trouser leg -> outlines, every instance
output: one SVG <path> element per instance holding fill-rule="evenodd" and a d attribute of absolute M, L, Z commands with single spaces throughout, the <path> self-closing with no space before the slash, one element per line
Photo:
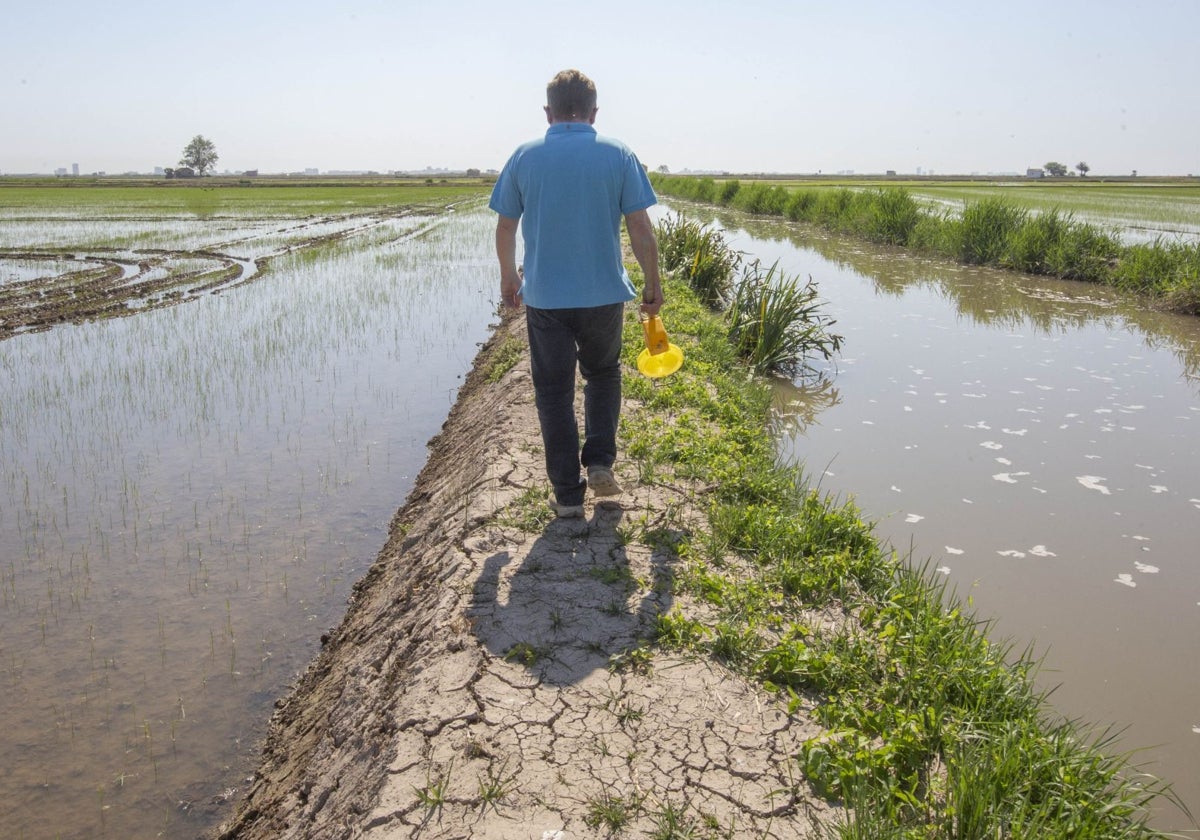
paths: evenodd
<path fill-rule="evenodd" d="M 565 505 L 582 505 L 586 485 L 581 476 L 578 428 L 574 410 L 575 383 L 577 352 L 574 330 L 558 316 L 566 310 L 547 310 L 525 307 L 531 355 L 531 371 L 548 475 L 559 503 Z"/>
<path fill-rule="evenodd" d="M 620 357 L 624 306 L 619 304 L 582 310 L 578 327 L 579 352 L 579 368 L 584 379 L 585 431 L 581 460 L 584 467 L 595 466 L 611 467 L 616 459 L 617 449 L 616 440 L 622 399 Z"/>

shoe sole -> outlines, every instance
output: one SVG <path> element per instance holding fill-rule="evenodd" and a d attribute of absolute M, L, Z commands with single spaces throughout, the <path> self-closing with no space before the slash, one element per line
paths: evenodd
<path fill-rule="evenodd" d="M 588 484 L 594 495 L 603 497 L 617 495 L 621 494 L 622 490 L 612 473 L 607 471 L 599 471 L 595 474 L 589 474 L 588 479 Z"/>

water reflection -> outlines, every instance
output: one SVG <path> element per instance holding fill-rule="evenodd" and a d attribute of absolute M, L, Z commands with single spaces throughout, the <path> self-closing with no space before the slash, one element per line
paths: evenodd
<path fill-rule="evenodd" d="M 1122 746 L 1145 749 L 1146 769 L 1173 782 L 1185 802 L 1200 806 L 1200 673 L 1190 666 L 1200 631 L 1200 568 L 1194 549 L 1200 533 L 1200 319 L 1157 313 L 1105 288 L 941 263 L 776 221 L 765 222 L 688 207 L 687 213 L 722 225 L 732 246 L 793 273 L 814 277 L 844 340 L 842 356 L 814 395 L 800 388 L 783 399 L 792 407 L 792 428 L 780 431 L 781 457 L 800 460 L 826 493 L 852 498 L 884 538 L 942 576 L 1004 635 L 1045 655 L 1044 687 L 1059 686 L 1054 699 L 1062 713 L 1127 728 Z M 1178 814 L 1162 813 L 1160 828 L 1186 828 Z"/>
<path fill-rule="evenodd" d="M 1200 379 L 1200 347 L 1195 318 L 1154 311 L 1131 296 L 1094 284 L 1024 275 L 985 267 L 965 266 L 928 258 L 897 248 L 871 245 L 858 240 L 773 219 L 751 218 L 698 205 L 678 205 L 687 216 L 741 233 L 757 243 L 785 244 L 817 253 L 830 264 L 870 281 L 877 293 L 899 298 L 915 286 L 932 288 L 954 306 L 959 315 L 981 325 L 1008 328 L 1032 327 L 1050 334 L 1090 324 L 1108 330 L 1133 329 L 1143 336 L 1149 349 L 1167 349 L 1177 357 L 1187 379 Z M 828 281 L 818 277 L 824 291 Z M 734 248 L 746 246 L 734 240 Z"/>
<path fill-rule="evenodd" d="M 360 236 L 281 254 L 257 282 L 130 317 L 17 335 L 0 343 L 0 794 L 0 837 L 194 836 L 209 828 L 251 771 L 272 703 L 312 658 L 321 634 L 340 619 L 348 593 L 385 541 L 387 525 L 426 458 L 426 443 L 444 420 L 495 311 L 493 217 L 483 211 L 363 229 Z M 239 237 L 226 224 L 207 233 L 224 241 Z M 258 224 L 241 231 L 248 248 L 258 241 Z"/>

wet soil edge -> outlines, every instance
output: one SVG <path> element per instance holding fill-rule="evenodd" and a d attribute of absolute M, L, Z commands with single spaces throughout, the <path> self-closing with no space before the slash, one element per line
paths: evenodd
<path fill-rule="evenodd" d="M 343 622 L 322 638 L 322 649 L 286 697 L 278 700 L 263 748 L 262 760 L 234 816 L 215 832 L 223 840 L 310 835 L 313 831 L 351 829 L 369 813 L 386 776 L 398 726 L 392 713 L 406 683 L 419 672 L 422 660 L 462 645 L 470 632 L 439 594 L 443 581 L 454 574 L 462 538 L 474 527 L 463 501 L 485 476 L 485 455 L 495 437 L 503 406 L 513 398 L 511 384 L 486 382 L 490 357 L 509 335 L 524 341 L 523 318 L 507 315 L 480 350 L 442 430 L 431 440 L 429 457 L 405 503 L 392 520 L 387 541 L 365 576 L 354 586 Z"/>

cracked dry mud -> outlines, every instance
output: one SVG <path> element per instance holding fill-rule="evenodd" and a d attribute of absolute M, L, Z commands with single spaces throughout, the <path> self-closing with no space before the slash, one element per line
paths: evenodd
<path fill-rule="evenodd" d="M 531 838 L 543 840 L 625 836 L 815 838 L 836 814 L 801 778 L 794 758 L 800 743 L 821 730 L 802 713 L 788 716 L 774 699 L 712 662 L 637 646 L 652 633 L 654 616 L 672 606 L 670 577 L 675 557 L 629 537 L 646 529 L 689 520 L 686 487 L 639 486 L 628 463 L 616 467 L 627 492 L 614 502 L 589 500 L 584 520 L 556 520 L 532 533 L 510 524 L 522 493 L 546 485 L 527 359 L 494 384 L 483 381 L 484 360 L 505 336 L 524 337 L 523 318 L 509 316 L 484 348 L 408 500 L 392 524 L 390 539 L 366 578 L 357 585 L 346 618 L 275 715 L 259 770 L 237 814 L 223 829 L 223 838 Z M 655 835 L 675 815 L 679 833 Z"/>

